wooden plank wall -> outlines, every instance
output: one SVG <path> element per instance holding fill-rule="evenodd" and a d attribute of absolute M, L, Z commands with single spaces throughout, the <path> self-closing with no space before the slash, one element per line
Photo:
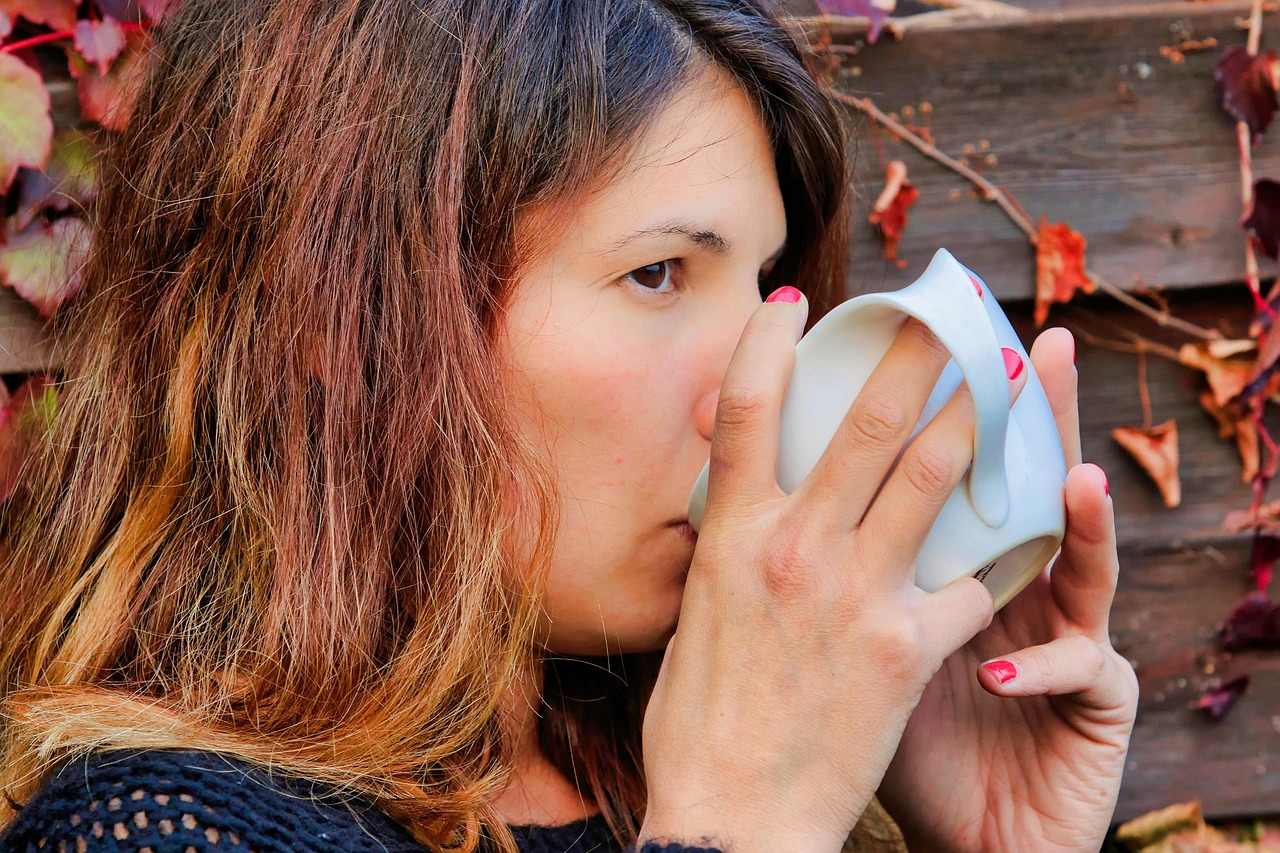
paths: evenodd
<path fill-rule="evenodd" d="M 1088 237 L 1090 267 L 1118 286 L 1198 286 L 1238 280 L 1243 273 L 1238 162 L 1233 124 L 1216 103 L 1211 74 L 1220 49 L 1188 53 L 1180 65 L 1160 56 L 1160 47 L 1180 42 L 1179 33 L 1195 39 L 1217 38 L 1221 46 L 1245 41 L 1236 23 L 1249 4 L 1230 2 L 1087 6 L 1061 11 L 1038 10 L 1016 23 L 908 33 L 901 42 L 885 37 L 845 61 L 859 71 L 842 76 L 842 87 L 893 112 L 928 101 L 933 107 L 929 127 L 939 147 L 954 156 L 986 140 L 999 162 L 985 174 L 1011 191 L 1032 216 L 1068 222 Z M 999 296 L 1023 298 L 1033 295 L 1033 256 L 1024 236 L 996 206 L 975 201 L 963 179 L 874 129 L 859 114 L 850 118 L 857 143 L 859 204 L 851 235 L 855 253 L 855 290 L 864 291 L 903 285 L 923 270 L 936 247 L 944 246 L 989 280 Z M 921 196 L 899 249 L 907 267 L 899 269 L 881 257 L 879 239 L 865 218 L 884 180 L 883 159 L 904 159 Z M 1280 175 L 1280 140 L 1271 138 L 1254 150 L 1256 175 Z M 836 36 L 857 44 L 859 36 Z"/>

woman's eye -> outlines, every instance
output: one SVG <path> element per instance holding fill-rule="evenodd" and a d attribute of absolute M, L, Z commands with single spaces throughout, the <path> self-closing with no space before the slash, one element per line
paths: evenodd
<path fill-rule="evenodd" d="M 625 277 L 636 283 L 640 288 L 662 292 L 667 292 L 666 287 L 672 283 L 672 271 L 673 261 L 665 260 L 635 269 L 627 273 Z"/>

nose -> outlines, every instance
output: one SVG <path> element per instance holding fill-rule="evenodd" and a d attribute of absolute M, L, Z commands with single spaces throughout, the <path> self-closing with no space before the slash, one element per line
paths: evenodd
<path fill-rule="evenodd" d="M 747 322 L 763 302 L 757 287 L 753 288 L 748 295 L 720 308 L 713 322 L 708 325 L 708 345 L 704 351 L 703 362 L 705 366 L 701 389 L 695 403 L 694 422 L 699 435 L 709 444 L 713 435 L 716 410 L 725 373 Z"/>

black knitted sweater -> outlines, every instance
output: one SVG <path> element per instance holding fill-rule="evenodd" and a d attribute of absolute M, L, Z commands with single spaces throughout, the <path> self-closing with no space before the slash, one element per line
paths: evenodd
<path fill-rule="evenodd" d="M 196 750 L 109 750 L 66 764 L 26 803 L 0 838 L 0 853 L 80 853 L 118 851 L 133 853 L 281 853 L 287 851 L 377 851 L 381 853 L 423 853 L 404 829 L 366 801 L 338 797 L 302 779 L 267 773 L 264 768 L 215 753 Z M 561 826 L 510 826 L 522 853 L 620 853 L 599 814 Z M 645 844 L 637 853 L 720 853 L 714 848 Z"/>

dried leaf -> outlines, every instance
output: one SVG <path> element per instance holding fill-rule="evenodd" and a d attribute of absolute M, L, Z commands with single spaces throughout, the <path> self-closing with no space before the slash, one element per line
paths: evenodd
<path fill-rule="evenodd" d="M 106 76 L 113 59 L 125 48 L 125 32 L 117 21 L 110 17 L 105 17 L 100 20 L 79 19 L 74 26 L 74 45 L 84 59 L 95 64 L 100 76 Z"/>
<path fill-rule="evenodd" d="M 1159 842 L 1167 836 L 1186 829 L 1196 828 L 1203 825 L 1201 806 L 1199 802 L 1189 802 L 1169 806 L 1159 810 L 1150 812 L 1125 823 L 1116 829 L 1115 839 L 1132 850 L 1139 851 Z"/>
<path fill-rule="evenodd" d="M 1225 682 L 1217 682 L 1205 690 L 1199 699 L 1191 705 L 1194 708 L 1206 710 L 1213 719 L 1220 720 L 1235 703 L 1247 690 L 1251 680 L 1249 674 L 1244 674 Z"/>
<path fill-rule="evenodd" d="M 61 303 L 75 294 L 80 288 L 82 266 L 89 249 L 91 234 L 89 227 L 79 218 L 65 216 L 48 226 L 37 223 L 20 232 L 10 233 L 7 245 L 0 245 L 0 282 L 13 288 L 45 317 L 51 316 Z"/>
<path fill-rule="evenodd" d="M 1245 389 L 1251 377 L 1253 366 L 1250 362 L 1236 359 L 1227 360 L 1213 357 L 1203 344 L 1188 343 L 1179 348 L 1179 363 L 1203 371 L 1214 395 L 1215 403 L 1219 406 L 1225 406 Z"/>
<path fill-rule="evenodd" d="M 1260 504 L 1257 508 L 1256 512 L 1252 509 L 1239 509 L 1228 512 L 1224 517 L 1222 524 L 1224 530 L 1231 533 L 1237 533 L 1256 528 L 1265 532 L 1280 531 L 1280 500 Z"/>
<path fill-rule="evenodd" d="M 1274 78 L 1276 59 L 1275 51 L 1252 55 L 1241 45 L 1233 45 L 1225 50 L 1215 67 L 1214 78 L 1217 95 L 1224 109 L 1237 121 L 1245 122 L 1250 130 L 1253 144 L 1257 144 L 1269 126 L 1279 105 Z"/>
<path fill-rule="evenodd" d="M 1280 183 L 1270 179 L 1263 179 L 1255 182 L 1251 200 L 1241 219 L 1241 225 L 1253 241 L 1255 246 L 1259 252 L 1274 260 L 1280 253 Z"/>
<path fill-rule="evenodd" d="M 150 38 L 145 32 L 132 30 L 126 34 L 124 50 L 118 55 L 105 75 L 83 58 L 74 52 L 67 54 L 71 73 L 77 80 L 82 117 L 99 123 L 108 130 L 119 131 L 123 129 L 142 83 L 146 68 L 144 48 Z"/>
<path fill-rule="evenodd" d="M 907 181 L 907 167 L 902 161 L 896 160 L 888 164 L 885 186 L 877 200 L 869 217 L 869 222 L 874 225 L 878 225 L 884 242 L 884 255 L 887 260 L 897 260 L 899 241 L 908 221 L 908 209 L 918 200 L 919 192 Z"/>
<path fill-rule="evenodd" d="M 1137 427 L 1119 427 L 1112 430 L 1112 438 L 1133 456 L 1159 487 L 1166 507 L 1173 508 L 1180 504 L 1181 496 L 1179 470 L 1178 440 L 1176 422 L 1171 419 L 1146 431 Z"/>
<path fill-rule="evenodd" d="M 1247 648 L 1271 648 L 1280 646 L 1280 607 L 1265 594 L 1254 590 L 1238 602 L 1222 627 L 1220 641 L 1224 651 L 1236 651 Z"/>
<path fill-rule="evenodd" d="M 896 7 L 896 0 L 816 0 L 817 7 L 824 14 L 855 17 L 863 17 L 869 19 L 868 42 L 874 43 L 881 31 L 885 22 Z"/>
<path fill-rule="evenodd" d="M 1218 405 L 1213 392 L 1207 390 L 1200 393 L 1199 402 L 1203 409 L 1213 417 L 1217 424 L 1219 438 L 1225 440 L 1235 438 L 1242 464 L 1242 480 L 1245 484 L 1252 482 L 1260 467 L 1260 456 L 1258 432 L 1251 418 L 1243 417 L 1237 405 Z"/>
<path fill-rule="evenodd" d="M 1095 284 L 1085 271 L 1085 257 L 1086 241 L 1083 236 L 1063 223 L 1049 224 L 1042 215 L 1037 239 L 1035 324 L 1039 326 L 1045 322 L 1051 302 L 1067 302 L 1079 291 L 1087 294 L 1094 292 Z"/>
<path fill-rule="evenodd" d="M 50 97 L 40 74 L 16 57 L 0 52 L 0 196 L 8 191 L 20 167 L 42 170 L 50 154 L 53 126 L 50 116 Z"/>
<path fill-rule="evenodd" d="M 32 23 L 44 25 L 56 31 L 69 30 L 74 26 L 78 0 L 0 0 L 0 12 L 4 13 L 12 20 L 16 21 L 19 16 Z"/>
<path fill-rule="evenodd" d="M 43 171 L 23 171 L 15 221 L 16 230 L 25 229 L 36 217 L 47 209 L 65 211 L 73 207 L 83 208 L 96 196 L 98 185 L 94 144 L 85 132 L 75 129 L 58 131 L 54 138 L 48 163 Z"/>

